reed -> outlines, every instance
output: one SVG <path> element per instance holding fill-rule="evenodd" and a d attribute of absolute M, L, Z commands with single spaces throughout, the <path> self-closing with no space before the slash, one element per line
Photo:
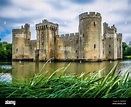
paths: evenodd
<path fill-rule="evenodd" d="M 29 82 L 29 83 L 24 84 L 12 83 L 6 83 L 0 82 L 0 98 L 131 98 L 131 81 L 129 78 L 129 69 L 127 69 L 122 77 L 120 77 L 120 72 L 116 73 L 117 72 L 116 70 L 117 64 L 113 67 L 109 73 L 104 77 L 98 77 L 98 72 L 101 72 L 103 69 L 99 71 L 96 73 L 89 73 L 87 74 L 83 73 L 80 75 L 65 75 L 66 70 L 70 64 L 70 62 L 66 67 L 60 68 L 55 71 L 49 76 L 47 76 L 48 72 L 47 72 L 43 74 L 41 72 L 33 77 Z M 44 68 L 43 66 L 42 70 Z"/>

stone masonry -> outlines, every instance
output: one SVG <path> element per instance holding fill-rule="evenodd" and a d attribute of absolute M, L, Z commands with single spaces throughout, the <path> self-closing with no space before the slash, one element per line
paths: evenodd
<path fill-rule="evenodd" d="M 48 20 L 44 19 L 41 23 L 37 24 L 36 25 L 36 35 L 37 39 L 35 40 L 31 40 L 30 24 L 25 24 L 24 27 L 22 25 L 21 29 L 13 29 L 12 32 L 12 60 L 15 61 L 21 61 L 19 60 L 28 61 L 26 60 L 33 61 L 46 61 L 50 59 L 53 61 L 96 61 L 111 60 L 115 60 L 122 59 L 122 35 L 121 33 L 117 33 L 117 29 L 114 25 L 110 27 L 108 25 L 105 21 L 103 24 L 103 35 L 102 32 L 102 28 L 101 24 L 102 20 L 101 14 L 97 12 L 86 12 L 79 15 L 79 24 L 78 28 L 79 28 L 78 32 L 74 33 L 58 35 L 59 24 L 50 22 Z"/>

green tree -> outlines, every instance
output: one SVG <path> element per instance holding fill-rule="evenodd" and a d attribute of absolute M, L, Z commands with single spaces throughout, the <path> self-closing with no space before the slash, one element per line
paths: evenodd
<path fill-rule="evenodd" d="M 12 44 L 7 44 L 6 46 L 7 56 L 7 60 L 10 61 L 12 60 Z"/>
<path fill-rule="evenodd" d="M 122 42 L 123 51 L 126 51 L 126 48 L 129 46 L 124 42 Z"/>
<path fill-rule="evenodd" d="M 126 55 L 129 56 L 131 55 L 131 47 L 127 47 L 126 51 Z"/>
<path fill-rule="evenodd" d="M 131 47 L 130 47 L 124 42 L 122 43 L 123 51 L 123 59 L 130 59 L 131 55 Z"/>
<path fill-rule="evenodd" d="M 126 50 L 128 46 L 125 42 L 122 42 L 123 54 L 123 59 L 124 57 L 125 55 L 126 57 Z"/>
<path fill-rule="evenodd" d="M 11 61 L 12 59 L 12 44 L 7 43 L 3 42 L 1 42 L 0 45 L 0 61 Z"/>

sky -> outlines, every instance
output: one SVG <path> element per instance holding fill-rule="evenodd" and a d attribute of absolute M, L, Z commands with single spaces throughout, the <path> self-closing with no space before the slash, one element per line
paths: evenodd
<path fill-rule="evenodd" d="M 46 19 L 51 22 L 60 24 L 59 25 L 59 35 L 69 33 L 73 33 L 78 32 L 79 16 L 81 13 L 88 12 L 98 12 L 101 14 L 102 18 L 102 23 L 107 22 L 109 26 L 115 25 L 118 33 L 122 33 L 123 36 L 122 41 L 127 43 L 128 44 L 131 39 L 131 0 L 0 0 L 0 35 L 1 41 L 5 41 L 11 43 L 12 41 L 12 29 L 20 29 L 22 24 L 23 25 L 26 23 L 30 24 L 31 36 L 32 40 L 36 39 L 36 34 L 35 25 L 42 22 L 42 20 Z"/>

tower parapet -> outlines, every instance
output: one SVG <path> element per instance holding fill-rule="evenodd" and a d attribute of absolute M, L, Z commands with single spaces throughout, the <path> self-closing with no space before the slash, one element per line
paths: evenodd
<path fill-rule="evenodd" d="M 117 31 L 117 27 L 116 29 L 115 25 L 109 26 L 108 25 L 105 21 L 103 24 L 103 26 L 104 30 L 102 31 L 104 31 L 103 34 L 109 33 L 110 34 L 115 34 Z"/>
<path fill-rule="evenodd" d="M 122 38 L 122 33 L 118 33 L 117 36 L 117 38 Z"/>
<path fill-rule="evenodd" d="M 101 18 L 101 14 L 97 12 L 86 12 L 79 15 L 79 21 L 83 19 L 87 18 L 91 17 L 90 18 L 94 17 L 95 18 Z"/>
<path fill-rule="evenodd" d="M 36 24 L 36 30 L 39 30 L 49 28 L 52 30 L 58 30 L 58 25 L 59 24 L 50 22 L 46 19 L 44 19 L 43 21 L 42 19 L 42 23 Z"/>

